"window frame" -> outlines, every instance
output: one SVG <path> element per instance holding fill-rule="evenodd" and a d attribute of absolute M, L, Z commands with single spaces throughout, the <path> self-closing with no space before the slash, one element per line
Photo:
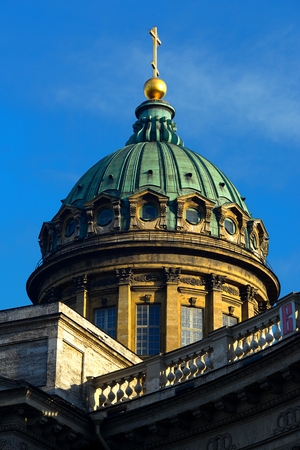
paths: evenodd
<path fill-rule="evenodd" d="M 117 311 L 116 306 L 103 306 L 105 307 L 98 308 L 94 310 L 94 322 L 95 326 L 96 326 L 114 339 L 116 339 L 117 329 Z M 99 321 L 97 321 L 97 312 L 105 314 L 104 315 L 104 327 L 101 327 Z M 113 318 L 114 324 L 113 326 L 109 326 L 109 318 L 110 320 L 109 313 L 113 311 Z"/>
<path fill-rule="evenodd" d="M 204 308 L 195 307 L 193 306 L 181 305 L 181 347 L 185 346 L 203 339 L 204 332 L 203 327 L 204 329 Z M 201 328 L 194 327 L 194 323 L 196 319 L 196 313 L 200 313 L 198 320 L 200 319 L 201 323 Z M 189 326 L 184 326 L 184 322 L 187 318 L 183 316 L 189 311 Z"/>
<path fill-rule="evenodd" d="M 153 303 L 149 304 L 136 304 L 136 353 L 140 356 L 146 356 L 158 354 L 160 353 L 161 337 L 160 338 L 161 326 L 161 305 L 157 303 Z M 155 314 L 151 318 L 151 311 Z M 145 323 L 139 323 L 141 319 L 141 321 Z M 158 317 L 158 323 L 156 323 Z"/>

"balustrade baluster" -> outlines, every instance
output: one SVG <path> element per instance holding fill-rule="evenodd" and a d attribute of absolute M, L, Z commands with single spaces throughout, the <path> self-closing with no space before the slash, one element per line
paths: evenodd
<path fill-rule="evenodd" d="M 279 328 L 277 321 L 272 328 L 273 330 L 273 335 L 276 341 L 279 341 L 282 336 L 281 331 Z"/>
<path fill-rule="evenodd" d="M 117 402 L 117 403 L 121 402 L 123 397 L 124 397 L 124 392 L 121 387 L 124 383 L 124 379 L 122 379 L 118 382 L 119 386 L 119 387 L 116 394 Z"/>
<path fill-rule="evenodd" d="M 126 396 L 127 394 L 127 399 L 130 399 L 133 393 L 133 390 L 131 386 L 132 379 L 131 377 L 127 379 L 127 386 L 125 390 Z"/>
<path fill-rule="evenodd" d="M 190 376 L 191 378 L 194 377 L 198 369 L 196 365 L 195 364 L 195 357 L 193 356 L 191 360 L 189 362 Z"/>
<path fill-rule="evenodd" d="M 103 385 L 100 389 L 101 389 L 101 394 L 99 396 L 99 406 L 101 407 L 105 406 L 105 404 L 107 401 L 107 397 L 104 393 L 104 392 L 107 388 L 107 385 Z"/>
<path fill-rule="evenodd" d="M 237 341 L 237 346 L 235 350 L 235 354 L 237 358 L 240 358 L 244 353 L 241 342 L 241 341 L 240 337 Z"/>
<path fill-rule="evenodd" d="M 142 374 L 138 374 L 137 378 L 137 382 L 134 389 L 138 397 L 139 397 L 142 391 L 143 391 L 143 387 L 141 382 L 142 376 Z"/>
<path fill-rule="evenodd" d="M 108 399 L 110 404 L 112 404 L 114 401 L 116 396 L 114 392 L 113 391 L 113 386 L 115 386 L 115 384 L 112 384 L 108 387 L 110 387 L 110 391 L 107 396 Z"/>
<path fill-rule="evenodd" d="M 203 359 L 203 355 L 200 354 L 197 358 L 196 361 L 196 365 L 198 369 L 199 373 L 197 374 L 200 374 L 205 370 L 206 366 L 203 360 L 201 359 Z"/>

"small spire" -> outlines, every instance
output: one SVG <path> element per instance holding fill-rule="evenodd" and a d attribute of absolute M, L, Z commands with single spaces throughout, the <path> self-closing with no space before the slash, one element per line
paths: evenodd
<path fill-rule="evenodd" d="M 159 76 L 158 66 L 157 59 L 157 47 L 162 44 L 158 36 L 157 27 L 153 27 L 149 32 L 152 38 L 153 42 L 153 60 L 151 63 L 153 70 L 153 77 L 146 81 L 144 85 L 144 93 L 146 97 L 150 100 L 160 100 L 166 95 L 167 89 L 166 83 L 162 79 L 158 78 Z"/>

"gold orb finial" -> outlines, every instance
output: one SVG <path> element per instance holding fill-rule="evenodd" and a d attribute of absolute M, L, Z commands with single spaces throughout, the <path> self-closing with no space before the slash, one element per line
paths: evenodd
<path fill-rule="evenodd" d="M 161 79 L 156 77 L 154 79 L 154 77 L 147 80 L 144 85 L 144 93 L 146 97 L 150 100 L 155 99 L 155 100 L 159 100 L 163 98 L 166 94 L 167 90 L 167 86 L 165 82 Z"/>

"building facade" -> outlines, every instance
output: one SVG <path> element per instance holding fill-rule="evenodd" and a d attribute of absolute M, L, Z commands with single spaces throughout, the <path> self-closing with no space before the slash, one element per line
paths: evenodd
<path fill-rule="evenodd" d="M 145 83 L 146 101 L 137 107 L 133 134 L 122 148 L 102 159 L 83 175 L 63 201 L 62 206 L 53 219 L 44 223 L 39 236 L 42 260 L 27 282 L 27 292 L 34 306 L 0 312 L 0 400 L 0 410 L 2 415 L 0 449 L 145 449 L 159 448 L 223 450 L 236 449 L 275 449 L 295 450 L 300 447 L 299 382 L 300 365 L 298 328 L 299 294 L 292 294 L 278 302 L 280 287 L 278 279 L 267 264 L 268 234 L 262 219 L 252 217 L 239 191 L 220 169 L 202 156 L 186 147 L 177 133 L 174 108 L 163 99 L 166 92 L 165 83 L 155 76 Z"/>

